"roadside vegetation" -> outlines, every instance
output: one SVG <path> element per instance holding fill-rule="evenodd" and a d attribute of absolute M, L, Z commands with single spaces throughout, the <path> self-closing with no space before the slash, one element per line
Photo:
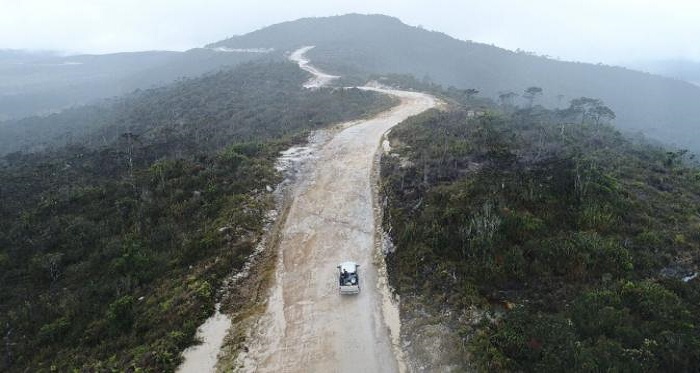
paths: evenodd
<path fill-rule="evenodd" d="M 615 114 L 599 100 L 584 98 L 573 100 L 568 109 L 551 111 L 537 105 L 537 91 L 533 90 L 529 108 L 517 108 L 504 99 L 501 105 L 476 113 L 469 98 L 447 111 L 431 110 L 394 128 L 390 135 L 393 152 L 382 160 L 382 188 L 386 201 L 384 223 L 397 249 L 387 257 L 391 283 L 410 307 L 426 308 L 449 324 L 462 343 L 453 346 L 462 366 L 485 371 L 699 371 L 700 363 L 700 280 L 682 281 L 699 269 L 700 257 L 700 171 L 687 151 L 668 150 L 637 138 L 625 137 L 608 123 Z"/>
<path fill-rule="evenodd" d="M 337 122 L 376 113 L 392 104 L 391 98 L 358 90 L 304 90 L 300 87 L 309 76 L 292 63 L 249 64 L 157 89 L 137 92 L 101 105 L 73 109 L 52 116 L 24 119 L 28 132 L 50 128 L 53 135 L 40 151 L 11 153 L 0 160 L 0 333 L 2 337 L 0 371 L 172 371 L 178 366 L 181 350 L 193 343 L 196 327 L 213 312 L 222 279 L 239 269 L 259 239 L 271 201 L 269 188 L 281 180 L 273 165 L 280 150 L 305 140 L 307 132 Z"/>

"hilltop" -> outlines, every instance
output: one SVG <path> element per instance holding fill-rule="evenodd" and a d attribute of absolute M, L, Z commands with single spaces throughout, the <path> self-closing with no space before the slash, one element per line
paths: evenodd
<path fill-rule="evenodd" d="M 604 100 L 617 114 L 616 124 L 620 129 L 633 132 L 639 131 L 677 147 L 700 151 L 698 127 L 700 123 L 700 87 L 684 81 L 620 67 L 561 61 L 524 52 L 516 52 L 476 42 L 459 40 L 443 33 L 406 25 L 396 18 L 382 15 L 349 14 L 335 17 L 306 18 L 274 25 L 184 52 L 160 51 L 103 55 L 61 56 L 54 53 L 24 53 L 16 51 L 3 51 L 0 55 L 0 120 L 55 112 L 74 105 L 79 105 L 140 89 L 166 84 L 180 77 L 191 77 L 248 61 L 278 56 L 301 46 L 316 45 L 308 54 L 316 65 L 333 74 L 362 79 L 384 74 L 408 74 L 427 82 L 464 89 L 478 89 L 483 96 L 498 100 L 499 95 L 510 92 L 521 94 L 527 87 L 540 86 L 544 92 L 537 102 L 549 108 L 564 108 L 572 98 L 593 97 Z"/>
<path fill-rule="evenodd" d="M 274 25 L 243 35 L 213 43 L 208 47 L 292 49 L 304 45 L 316 45 L 308 54 L 317 65 L 334 74 L 366 76 L 391 73 L 408 74 L 446 86 L 477 89 L 483 95 L 497 99 L 499 94 L 511 91 L 519 93 L 531 86 L 542 87 L 544 92 L 540 102 L 550 108 L 568 106 L 568 101 L 581 96 L 601 98 L 618 114 L 616 124 L 623 130 L 642 131 L 658 139 L 695 150 L 700 149 L 698 126 L 700 122 L 700 88 L 689 83 L 620 67 L 561 61 L 522 52 L 518 53 L 490 45 L 455 39 L 445 34 L 407 25 L 396 18 L 380 15 L 349 15 L 319 18 L 306 18 Z"/>

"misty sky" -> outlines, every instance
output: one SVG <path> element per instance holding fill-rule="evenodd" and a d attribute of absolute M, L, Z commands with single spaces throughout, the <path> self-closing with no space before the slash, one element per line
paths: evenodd
<path fill-rule="evenodd" d="M 458 38 L 493 44 L 513 50 L 518 48 L 563 59 L 591 62 L 620 63 L 637 60 L 681 58 L 700 60 L 700 0 L 554 0 L 542 1 L 490 0 L 486 1 L 402 0 L 297 0 L 277 1 L 263 0 L 249 1 L 227 0 L 196 1 L 192 0 L 0 0 L 0 48 L 57 50 L 92 53 L 162 49 L 185 50 L 276 23 L 307 16 L 323 16 L 350 13 L 380 13 L 398 17 L 406 23 L 444 32 Z"/>

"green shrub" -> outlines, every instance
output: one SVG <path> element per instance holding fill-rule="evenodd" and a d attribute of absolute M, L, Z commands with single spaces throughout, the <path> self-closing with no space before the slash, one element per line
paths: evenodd
<path fill-rule="evenodd" d="M 110 304 L 109 305 L 105 316 L 108 323 L 113 334 L 119 334 L 130 330 L 134 320 L 134 315 L 133 310 L 135 301 L 133 297 L 127 295 L 119 298 Z"/>

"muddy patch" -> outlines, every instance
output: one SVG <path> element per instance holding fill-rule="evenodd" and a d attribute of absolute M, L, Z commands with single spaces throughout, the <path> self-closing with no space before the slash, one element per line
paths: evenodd
<path fill-rule="evenodd" d="M 213 371 L 217 362 L 217 358 L 222 346 L 227 332 L 231 325 L 231 319 L 226 315 L 220 312 L 220 304 L 216 304 L 216 309 L 214 315 L 209 318 L 198 329 L 196 335 L 196 339 L 202 343 L 188 348 L 183 352 L 183 363 L 177 370 L 178 373 L 192 373 L 209 372 Z"/>

